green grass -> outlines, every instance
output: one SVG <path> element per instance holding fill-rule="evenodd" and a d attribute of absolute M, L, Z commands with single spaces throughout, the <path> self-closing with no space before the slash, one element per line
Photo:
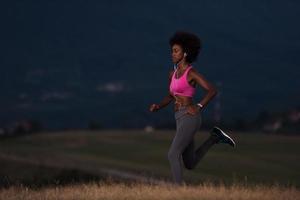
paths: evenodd
<path fill-rule="evenodd" d="M 0 140 L 0 177 L 5 177 L 11 179 L 30 179 L 30 177 L 46 177 L 51 178 L 49 174 L 55 174 L 56 178 L 59 170 L 77 170 L 86 173 L 93 174 L 96 176 L 103 177 L 103 169 L 111 169 L 151 176 L 158 178 L 170 178 L 171 175 L 167 155 L 168 149 L 174 135 L 174 131 L 158 131 L 151 133 L 136 130 L 132 131 L 127 131 L 70 131 L 55 133 L 44 133 Z M 235 149 L 223 144 L 215 145 L 200 162 L 196 169 L 189 171 L 184 169 L 184 179 L 190 183 L 198 183 L 206 181 L 215 182 L 221 182 L 227 184 L 239 183 L 248 184 L 275 184 L 300 186 L 300 160 L 299 156 L 300 150 L 300 136 L 267 135 L 256 133 L 250 134 L 234 133 L 230 133 L 235 139 L 238 145 Z M 200 131 L 196 136 L 196 144 L 199 145 L 209 136 L 207 132 Z"/>

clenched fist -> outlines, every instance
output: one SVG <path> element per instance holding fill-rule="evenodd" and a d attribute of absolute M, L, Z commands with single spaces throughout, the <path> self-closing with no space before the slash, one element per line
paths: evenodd
<path fill-rule="evenodd" d="M 160 108 L 160 106 L 156 104 L 152 104 L 149 109 L 151 112 L 154 112 L 159 110 Z"/>

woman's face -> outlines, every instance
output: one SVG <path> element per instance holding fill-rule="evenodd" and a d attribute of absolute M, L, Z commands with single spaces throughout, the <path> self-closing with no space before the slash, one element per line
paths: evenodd
<path fill-rule="evenodd" d="M 181 48 L 182 47 L 176 44 L 175 43 L 172 47 L 172 61 L 173 63 L 177 63 L 183 58 L 184 54 L 183 49 Z"/>

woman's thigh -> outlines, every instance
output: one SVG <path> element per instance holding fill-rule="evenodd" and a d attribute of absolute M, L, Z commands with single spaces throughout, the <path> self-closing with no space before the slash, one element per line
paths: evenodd
<path fill-rule="evenodd" d="M 200 114 L 196 115 L 184 114 L 186 115 L 181 116 L 180 118 L 176 119 L 176 134 L 174 138 L 172 143 L 171 148 L 175 148 L 181 152 L 193 141 L 193 138 L 195 134 L 198 130 L 201 122 L 201 118 Z"/>

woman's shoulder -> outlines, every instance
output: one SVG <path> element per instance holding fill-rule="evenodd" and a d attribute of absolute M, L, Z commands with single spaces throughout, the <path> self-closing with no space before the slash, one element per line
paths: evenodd
<path fill-rule="evenodd" d="M 188 74 L 197 73 L 197 70 L 193 67 L 195 66 L 190 66 L 188 70 L 187 71 Z"/>
<path fill-rule="evenodd" d="M 195 67 L 191 66 L 189 72 L 191 74 L 201 74 L 199 72 Z"/>
<path fill-rule="evenodd" d="M 203 75 L 198 71 L 198 70 L 193 67 L 191 67 L 188 73 L 188 76 L 191 78 L 193 78 L 198 77 Z"/>

